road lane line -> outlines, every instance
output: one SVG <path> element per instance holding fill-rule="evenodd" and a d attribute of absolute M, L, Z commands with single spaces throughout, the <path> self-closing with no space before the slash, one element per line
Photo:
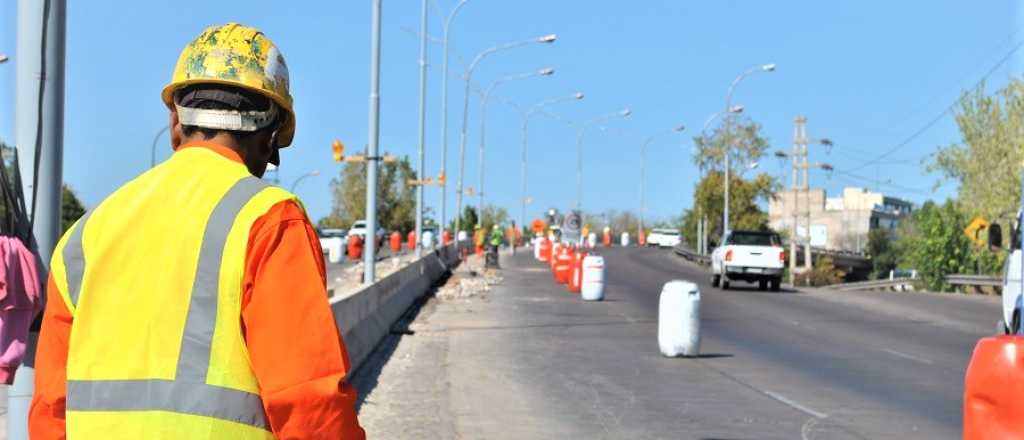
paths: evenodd
<path fill-rule="evenodd" d="M 771 391 L 764 391 L 764 393 L 770 397 L 793 408 L 819 419 L 824 419 L 828 417 L 828 415 L 814 410 L 782 395 Z"/>
<path fill-rule="evenodd" d="M 930 365 L 932 365 L 933 361 L 904 353 L 886 348 L 881 350 L 892 355 L 914 361 Z"/>

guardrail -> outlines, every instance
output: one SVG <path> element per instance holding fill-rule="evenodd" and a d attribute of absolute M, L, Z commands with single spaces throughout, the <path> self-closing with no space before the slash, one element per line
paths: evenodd
<path fill-rule="evenodd" d="M 674 247 L 673 249 L 676 254 L 690 261 L 706 266 L 711 266 L 711 261 L 710 256 L 705 255 L 701 255 L 695 251 L 686 247 L 681 244 Z"/>
<path fill-rule="evenodd" d="M 873 280 L 867 281 L 835 284 L 828 287 L 832 289 L 842 291 L 878 291 L 882 290 L 889 291 L 914 291 L 914 284 L 916 280 L 912 278 L 895 278 L 893 279 Z"/>
<path fill-rule="evenodd" d="M 997 276 L 956 274 L 946 276 L 946 282 L 955 288 L 975 293 L 988 294 L 1001 294 L 1003 283 L 1002 277 Z"/>

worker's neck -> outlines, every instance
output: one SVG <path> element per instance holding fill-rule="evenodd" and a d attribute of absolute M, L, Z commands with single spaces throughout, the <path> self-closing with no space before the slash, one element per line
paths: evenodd
<path fill-rule="evenodd" d="M 223 133 L 218 133 L 214 136 L 210 138 L 205 138 L 201 133 L 196 133 L 194 136 L 185 137 L 182 141 L 182 145 L 186 145 L 190 143 L 204 143 L 222 146 L 230 149 L 236 152 L 243 160 L 246 158 L 247 154 L 246 148 L 239 144 L 239 142 L 231 135 Z"/>

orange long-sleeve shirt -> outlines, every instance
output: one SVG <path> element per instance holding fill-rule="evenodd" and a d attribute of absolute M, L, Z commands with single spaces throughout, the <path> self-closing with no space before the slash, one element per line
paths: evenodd
<path fill-rule="evenodd" d="M 271 429 L 278 439 L 365 439 L 365 434 L 358 422 L 355 411 L 356 389 L 344 382 L 350 366 L 346 350 L 327 301 L 325 268 L 317 235 L 302 209 L 293 201 L 278 203 L 254 223 L 249 236 L 243 287 L 241 322 L 253 370 L 260 386 L 260 392 Z M 32 440 L 65 439 L 66 370 L 71 326 L 74 318 L 58 294 L 54 279 L 50 277 L 47 290 L 51 293 L 45 310 L 36 356 L 35 392 L 29 413 L 29 430 Z M 201 145 L 236 161 L 241 161 L 233 151 L 219 146 Z"/>

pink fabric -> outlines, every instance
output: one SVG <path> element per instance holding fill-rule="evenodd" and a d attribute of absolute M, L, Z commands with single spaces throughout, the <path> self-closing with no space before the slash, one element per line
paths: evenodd
<path fill-rule="evenodd" d="M 25 354 L 26 344 L 31 324 L 35 317 L 42 310 L 41 290 L 35 255 L 16 237 L 0 237 L 0 383 L 11 384 L 14 379 L 14 374 Z"/>

